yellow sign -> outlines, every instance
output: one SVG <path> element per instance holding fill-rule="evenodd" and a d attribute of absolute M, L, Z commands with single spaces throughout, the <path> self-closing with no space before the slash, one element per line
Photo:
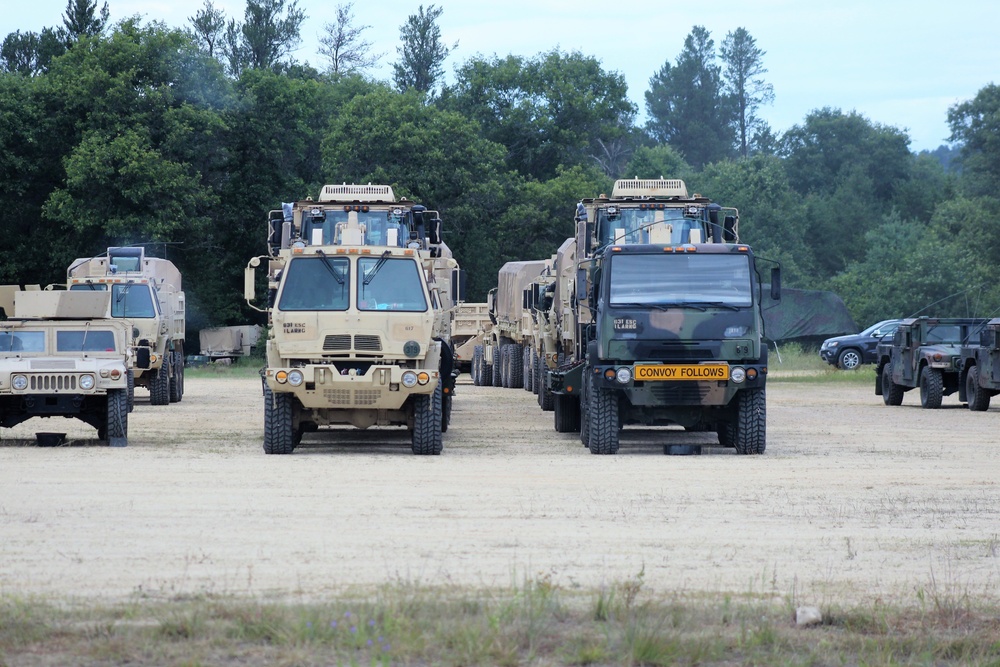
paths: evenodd
<path fill-rule="evenodd" d="M 724 364 L 700 364 L 698 365 L 635 365 L 634 377 L 635 381 L 696 381 L 729 380 L 729 366 Z"/>

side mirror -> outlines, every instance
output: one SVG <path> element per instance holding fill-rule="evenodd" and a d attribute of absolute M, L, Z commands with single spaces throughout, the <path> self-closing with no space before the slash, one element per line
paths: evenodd
<path fill-rule="evenodd" d="M 588 303 L 587 274 L 587 270 L 583 268 L 578 268 L 576 276 L 576 282 L 575 286 L 576 300 L 578 304 L 584 304 Z"/>
<path fill-rule="evenodd" d="M 770 296 L 773 301 L 780 301 L 781 295 L 781 274 L 780 267 L 775 267 L 771 269 L 771 279 Z"/>
<path fill-rule="evenodd" d="M 244 297 L 248 303 L 252 302 L 255 298 L 255 266 L 249 265 L 245 268 L 244 281 Z"/>
<path fill-rule="evenodd" d="M 440 217 L 435 217 L 429 221 L 428 230 L 429 243 L 433 245 L 438 245 L 442 243 L 441 225 L 441 221 Z"/>
<path fill-rule="evenodd" d="M 735 216 L 727 216 L 724 218 L 723 233 L 723 238 L 725 243 L 733 243 L 737 241 L 736 226 L 737 220 Z"/>

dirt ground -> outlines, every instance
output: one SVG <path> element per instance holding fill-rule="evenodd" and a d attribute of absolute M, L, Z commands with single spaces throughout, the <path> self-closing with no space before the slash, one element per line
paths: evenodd
<path fill-rule="evenodd" d="M 574 435 L 554 433 L 552 420 L 526 391 L 460 385 L 441 457 L 414 457 L 404 430 L 345 430 L 309 435 L 292 456 L 265 456 L 262 451 L 262 401 L 257 378 L 189 378 L 183 403 L 154 408 L 139 390 L 127 449 L 100 447 L 94 430 L 72 419 L 33 420 L 0 435 L 0 595 L 37 595 L 62 599 L 117 600 L 136 594 L 167 597 L 201 593 L 313 599 L 357 585 L 365 588 L 388 582 L 500 588 L 544 576 L 562 587 L 587 589 L 640 576 L 648 589 L 790 595 L 816 603 L 884 599 L 916 603 L 918 591 L 996 597 L 1000 574 L 1000 407 L 972 414 L 951 396 L 941 410 L 921 410 L 915 393 L 908 393 L 901 408 L 886 408 L 868 385 L 772 382 L 768 389 L 768 445 L 764 457 L 739 457 L 730 450 L 706 446 L 700 456 L 663 456 L 663 443 L 714 444 L 714 435 L 657 429 L 625 431 L 619 456 L 592 457 Z M 35 431 L 67 431 L 69 445 L 52 449 L 33 446 Z"/>

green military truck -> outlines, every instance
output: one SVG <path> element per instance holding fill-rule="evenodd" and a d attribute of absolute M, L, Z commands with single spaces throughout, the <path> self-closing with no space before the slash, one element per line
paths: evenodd
<path fill-rule="evenodd" d="M 897 406 L 902 404 L 904 393 L 919 386 L 920 402 L 923 408 L 934 409 L 941 407 L 943 397 L 959 391 L 962 366 L 962 348 L 987 320 L 972 318 L 938 318 L 924 317 L 903 319 L 890 342 L 884 339 L 877 347 L 875 393 L 882 396 L 885 406 Z"/>
<path fill-rule="evenodd" d="M 268 255 L 251 259 L 245 275 L 245 297 L 251 306 L 267 313 L 269 328 L 263 377 L 264 409 L 264 451 L 268 454 L 291 454 L 305 433 L 327 426 L 347 424 L 363 429 L 375 426 L 404 426 L 410 430 L 413 454 L 436 455 L 442 451 L 442 433 L 447 427 L 455 384 L 454 359 L 450 342 L 452 314 L 447 305 L 459 301 L 460 270 L 441 238 L 439 215 L 414 202 L 396 198 L 388 185 L 344 185 L 324 185 L 318 199 L 292 202 L 269 214 Z M 255 269 L 266 261 L 268 292 L 266 309 L 255 306 Z"/>
<path fill-rule="evenodd" d="M 962 373 L 959 384 L 960 400 L 965 401 L 971 411 L 985 411 L 989 409 L 991 397 L 1000 393 L 1000 318 L 994 318 L 985 323 L 977 332 L 973 332 L 970 343 L 961 347 Z"/>
<path fill-rule="evenodd" d="M 97 429 L 98 438 L 113 446 L 126 446 L 128 431 L 128 398 L 131 361 L 128 325 L 122 321 L 106 317 L 110 296 L 108 292 L 82 293 L 63 291 L 23 291 L 13 286 L 2 288 L 0 305 L 11 318 L 0 322 L 0 426 L 10 428 L 32 418 L 70 417 L 79 419 Z"/>
<path fill-rule="evenodd" d="M 715 430 L 722 445 L 732 447 L 740 454 L 761 454 L 766 448 L 766 405 L 767 349 L 764 339 L 762 306 L 765 277 L 751 248 L 738 242 L 738 213 L 697 195 L 690 196 L 682 180 L 618 180 L 611 195 L 582 200 L 577 208 L 576 275 L 562 277 L 573 281 L 571 315 L 561 319 L 574 328 L 566 354 L 546 374 L 546 386 L 554 393 L 556 431 L 578 431 L 592 454 L 615 454 L 619 449 L 619 430 L 628 425 L 679 425 L 691 430 Z M 775 267 L 770 274 L 771 298 L 780 298 L 780 270 Z M 568 291 L 557 286 L 556 295 Z"/>

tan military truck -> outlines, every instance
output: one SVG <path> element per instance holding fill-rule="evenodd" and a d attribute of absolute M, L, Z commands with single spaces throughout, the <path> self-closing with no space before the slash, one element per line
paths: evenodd
<path fill-rule="evenodd" d="M 531 348 L 529 341 L 533 327 L 525 296 L 529 287 L 548 267 L 548 260 L 506 262 L 498 271 L 498 286 L 490 292 L 488 300 L 493 326 L 484 337 L 483 346 L 482 384 L 508 388 L 524 388 L 524 350 Z"/>
<path fill-rule="evenodd" d="M 489 315 L 489 304 L 484 302 L 461 302 L 455 307 L 452 323 L 452 341 L 454 349 L 456 368 L 473 376 L 475 385 L 476 370 L 481 362 L 483 336 L 493 327 Z"/>
<path fill-rule="evenodd" d="M 184 375 L 185 299 L 179 270 L 168 260 L 147 256 L 143 247 L 112 247 L 103 255 L 75 260 L 68 270 L 67 286 L 70 291 L 107 291 L 111 294 L 108 316 L 127 322 L 131 334 L 130 343 L 134 359 L 134 384 L 149 389 L 151 405 L 164 405 L 182 400 L 184 389 Z"/>
<path fill-rule="evenodd" d="M 316 201 L 309 199 L 288 204 L 269 214 L 268 255 L 251 259 L 246 274 L 245 295 L 250 306 L 267 312 L 270 326 L 264 372 L 264 451 L 269 454 L 290 454 L 304 434 L 329 425 L 348 424 L 360 428 L 388 425 L 406 426 L 411 432 L 413 454 L 432 455 L 442 452 L 442 432 L 447 428 L 455 377 L 450 335 L 451 318 L 446 306 L 459 300 L 460 272 L 441 236 L 439 215 L 414 202 L 396 198 L 388 185 L 325 185 Z M 267 262 L 268 302 L 266 310 L 255 307 L 255 268 Z"/>
<path fill-rule="evenodd" d="M 34 417 L 75 417 L 96 428 L 100 439 L 112 446 L 126 446 L 128 427 L 128 380 L 131 362 L 128 325 L 123 321 L 105 317 L 111 296 L 108 292 L 86 293 L 59 291 L 23 291 L 15 286 L 4 286 L 0 291 L 0 305 L 10 317 L 0 323 L 0 426 L 10 428 Z"/>

